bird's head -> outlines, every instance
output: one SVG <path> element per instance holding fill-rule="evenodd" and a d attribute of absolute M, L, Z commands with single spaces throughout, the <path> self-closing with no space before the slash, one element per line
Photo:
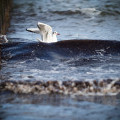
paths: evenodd
<path fill-rule="evenodd" d="M 58 32 L 54 31 L 53 34 L 54 35 L 60 35 Z"/>

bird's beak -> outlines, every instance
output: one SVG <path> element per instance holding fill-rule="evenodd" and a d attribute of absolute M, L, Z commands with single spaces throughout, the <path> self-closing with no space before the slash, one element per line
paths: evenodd
<path fill-rule="evenodd" d="M 60 35 L 58 32 L 57 35 Z"/>

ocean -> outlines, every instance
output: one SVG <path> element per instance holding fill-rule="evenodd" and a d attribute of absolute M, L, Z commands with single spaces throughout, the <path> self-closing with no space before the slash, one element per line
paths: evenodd
<path fill-rule="evenodd" d="M 0 45 L 2 50 L 1 57 L 2 61 L 0 71 L 0 119 L 5 120 L 12 120 L 16 119 L 23 120 L 62 120 L 60 119 L 67 120 L 87 120 L 91 119 L 100 120 L 119 120 L 120 116 L 120 50 L 120 1 L 104 0 L 99 1 L 99 0 L 49 0 L 13 0 L 13 8 L 11 14 L 11 19 L 10 26 L 6 35 L 9 41 L 8 43 L 4 43 Z M 60 35 L 57 43 L 51 43 L 47 44 L 38 42 L 36 38 L 40 38 L 40 35 L 26 31 L 27 28 L 37 27 L 37 21 L 52 25 L 53 31 L 57 31 Z"/>

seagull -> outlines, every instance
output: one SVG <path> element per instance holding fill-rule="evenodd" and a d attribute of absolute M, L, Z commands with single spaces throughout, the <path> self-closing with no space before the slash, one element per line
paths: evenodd
<path fill-rule="evenodd" d="M 38 40 L 41 42 L 49 43 L 56 42 L 57 42 L 57 35 L 59 35 L 59 33 L 55 32 L 57 31 L 52 32 L 52 27 L 46 24 L 39 22 L 38 21 L 37 27 L 39 28 L 27 28 L 26 30 L 30 32 L 36 33 L 41 35 L 41 39 L 43 40 L 37 39 Z"/>

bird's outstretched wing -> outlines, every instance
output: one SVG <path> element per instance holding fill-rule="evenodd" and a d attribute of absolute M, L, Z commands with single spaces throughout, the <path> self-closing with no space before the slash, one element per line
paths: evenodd
<path fill-rule="evenodd" d="M 53 36 L 52 27 L 46 24 L 39 22 L 38 21 L 37 27 L 39 28 L 30 28 L 26 29 L 27 31 L 37 33 L 41 35 L 42 42 L 46 42 L 47 43 L 53 41 Z"/>
<path fill-rule="evenodd" d="M 40 32 L 39 28 L 27 28 L 26 30 L 30 32 L 31 32 L 35 33 L 40 34 Z"/>
<path fill-rule="evenodd" d="M 40 22 L 39 21 L 37 25 L 39 29 L 39 30 L 43 32 L 49 32 L 47 33 L 51 32 L 52 34 L 52 27 L 46 24 Z"/>

